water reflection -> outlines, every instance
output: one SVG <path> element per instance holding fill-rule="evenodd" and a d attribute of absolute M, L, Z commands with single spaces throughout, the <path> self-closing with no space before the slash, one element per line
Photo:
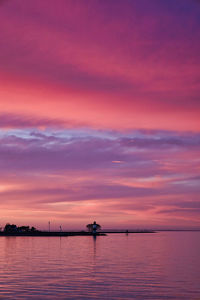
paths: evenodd
<path fill-rule="evenodd" d="M 93 247 L 94 261 L 96 257 L 96 240 L 97 238 L 94 234 L 93 239 Z"/>
<path fill-rule="evenodd" d="M 58 237 L 52 238 L 44 237 L 0 237 L 0 298 L 7 299 L 121 299 L 198 299 L 200 295 L 200 262 L 199 258 L 200 248 L 200 233 L 172 233 L 144 234 L 115 234 L 104 237 Z"/>

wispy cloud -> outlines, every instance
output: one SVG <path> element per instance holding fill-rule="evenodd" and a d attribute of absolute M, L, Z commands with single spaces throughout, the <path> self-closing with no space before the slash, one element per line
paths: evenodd
<path fill-rule="evenodd" d="M 147 135 L 145 143 L 144 133 L 135 132 L 131 135 L 137 135 L 136 146 L 130 137 L 125 137 L 123 133 L 113 134 L 108 137 L 89 135 L 88 131 L 81 137 L 65 131 L 42 131 L 38 130 L 27 131 L 25 136 L 22 131 L 7 131 L 0 136 L 0 168 L 1 179 L 0 186 L 7 184 L 8 188 L 0 190 L 1 208 L 12 207 L 23 208 L 26 202 L 32 210 L 51 211 L 55 209 L 60 211 L 67 208 L 77 213 L 81 209 L 91 208 L 94 213 L 98 206 L 99 214 L 108 208 L 114 219 L 120 214 L 125 215 L 136 214 L 149 216 L 150 220 L 160 214 L 168 217 L 172 211 L 173 214 L 182 212 L 182 216 L 190 216 L 199 205 L 198 199 L 199 191 L 199 170 L 197 166 L 199 158 L 199 138 L 197 134 L 174 137 L 174 133 L 166 132 L 161 134 L 157 132 L 151 133 L 151 138 Z M 184 153 L 184 159 L 179 155 Z M 123 139 L 119 136 L 123 135 Z"/>
<path fill-rule="evenodd" d="M 31 128 L 49 128 L 47 127 L 54 128 L 76 128 L 80 127 L 80 128 L 85 126 L 85 124 L 81 123 L 77 123 L 73 121 L 69 120 L 63 120 L 51 118 L 40 118 L 36 116 L 32 115 L 31 116 L 26 114 L 24 115 L 15 114 L 9 113 L 1 113 L 0 116 L 0 128 L 5 128 L 9 129 L 14 128 L 24 129 Z"/>

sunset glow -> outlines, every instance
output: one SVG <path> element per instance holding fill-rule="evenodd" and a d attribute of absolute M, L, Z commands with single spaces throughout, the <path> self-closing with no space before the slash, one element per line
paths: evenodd
<path fill-rule="evenodd" d="M 88 222 L 96 220 L 106 228 L 200 228 L 200 80 L 200 2 L 196 0 L 142 0 L 138 1 L 126 0 L 111 1 L 103 0 L 61 0 L 57 2 L 50 0 L 22 0 L 0 1 L 0 168 L 0 192 L 1 226 L 8 222 L 34 226 L 46 229 L 50 220 L 53 228 L 57 229 L 62 224 L 64 229 L 84 228 Z"/>

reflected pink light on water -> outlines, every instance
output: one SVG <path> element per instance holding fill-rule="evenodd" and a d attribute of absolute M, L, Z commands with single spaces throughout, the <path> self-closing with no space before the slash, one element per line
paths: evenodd
<path fill-rule="evenodd" d="M 21 297 L 44 297 L 65 299 L 70 296 L 76 299 L 80 297 L 87 298 L 107 299 L 108 295 L 116 299 L 124 298 L 129 299 L 140 297 L 144 298 L 149 297 L 153 299 L 165 297 L 176 299 L 194 299 L 200 297 L 199 282 L 199 232 L 161 232 L 153 234 L 115 234 L 97 238 L 87 237 L 54 238 L 32 237 L 0 237 L 0 258 L 1 266 L 0 277 L 1 283 L 0 296 Z"/>

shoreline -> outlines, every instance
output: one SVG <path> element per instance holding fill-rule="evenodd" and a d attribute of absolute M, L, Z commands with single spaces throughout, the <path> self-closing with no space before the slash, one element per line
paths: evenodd
<path fill-rule="evenodd" d="M 26 237 L 26 236 L 33 237 L 61 237 L 80 236 L 94 236 L 92 237 L 99 236 L 107 236 L 107 234 L 127 234 L 125 235 L 132 234 L 140 234 L 149 233 L 168 232 L 196 232 L 200 231 L 200 230 L 165 230 L 161 229 L 163 230 L 131 230 L 127 232 L 126 230 L 115 231 L 113 230 L 107 230 L 99 232 L 95 234 L 85 231 L 68 231 L 58 232 L 54 231 L 48 232 L 48 231 L 28 232 L 4 232 L 0 232 L 0 237 L 15 237 L 19 236 Z"/>
<path fill-rule="evenodd" d="M 33 236 L 37 237 L 41 236 L 45 237 L 58 237 L 77 236 L 105 236 L 108 234 L 114 234 L 119 233 L 123 234 L 136 233 L 155 233 L 155 231 L 145 230 L 141 231 L 104 231 L 98 232 L 95 234 L 94 234 L 90 232 L 81 231 L 73 232 L 74 231 L 66 232 L 47 232 L 43 231 L 35 232 L 15 232 L 17 233 L 9 232 L 11 233 L 5 232 L 0 232 L 0 237 L 3 236 L 9 236 L 7 237 L 14 236 Z"/>

